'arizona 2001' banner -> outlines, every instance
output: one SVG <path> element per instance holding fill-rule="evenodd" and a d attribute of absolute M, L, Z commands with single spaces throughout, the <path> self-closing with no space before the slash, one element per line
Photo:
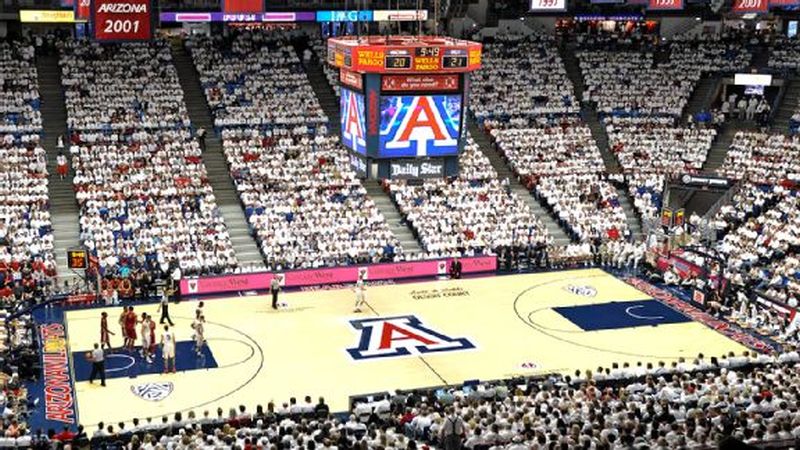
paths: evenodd
<path fill-rule="evenodd" d="M 152 39 L 153 25 L 153 5 L 151 0 L 92 0 L 92 22 L 95 39 L 99 41 L 146 41 Z"/>
<path fill-rule="evenodd" d="M 769 0 L 734 0 L 732 11 L 738 13 L 766 13 L 769 8 Z"/>

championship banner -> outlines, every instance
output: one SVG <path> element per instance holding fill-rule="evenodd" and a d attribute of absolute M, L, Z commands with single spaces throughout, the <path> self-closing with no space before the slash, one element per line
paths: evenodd
<path fill-rule="evenodd" d="M 103 42 L 138 41 L 147 41 L 152 39 L 153 33 L 153 5 L 151 0 L 92 0 L 91 4 L 93 29 L 95 40 Z"/>
<path fill-rule="evenodd" d="M 674 218 L 674 226 L 677 227 L 681 227 L 684 225 L 685 221 L 685 209 L 682 208 L 675 211 Z"/>
<path fill-rule="evenodd" d="M 76 0 L 74 3 L 74 16 L 76 20 L 82 20 L 89 21 L 91 18 L 91 0 Z"/>
<path fill-rule="evenodd" d="M 648 5 L 648 10 L 682 10 L 684 7 L 683 0 L 649 0 Z"/>
<path fill-rule="evenodd" d="M 236 13 L 255 13 L 262 12 L 264 8 L 263 0 L 223 0 L 222 11 L 227 14 Z"/>
<path fill-rule="evenodd" d="M 769 5 L 768 0 L 734 0 L 732 11 L 736 13 L 764 13 L 768 12 Z"/>
<path fill-rule="evenodd" d="M 668 227 L 672 227 L 673 211 L 669 208 L 664 208 L 662 209 L 661 218 L 661 222 L 662 226 Z"/>

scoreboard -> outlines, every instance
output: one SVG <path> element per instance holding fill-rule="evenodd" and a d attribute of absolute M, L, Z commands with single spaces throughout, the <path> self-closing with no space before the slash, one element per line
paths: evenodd
<path fill-rule="evenodd" d="M 147 41 L 153 38 L 154 25 L 153 0 L 91 0 L 91 21 L 94 37 L 97 41 L 104 42 Z"/>
<path fill-rule="evenodd" d="M 481 45 L 473 42 L 440 38 L 427 41 L 404 41 L 402 37 L 386 38 L 382 41 L 371 38 L 342 37 L 328 40 L 328 63 L 333 66 L 357 72 L 374 73 L 463 72 L 471 72 L 478 69 L 481 63 Z"/>
<path fill-rule="evenodd" d="M 340 92 L 341 141 L 350 151 L 351 165 L 360 176 L 383 178 L 431 178 L 456 175 L 458 169 L 458 155 L 463 149 L 465 132 L 464 117 L 468 107 L 469 74 L 481 66 L 481 44 L 449 38 L 418 36 L 367 36 L 333 38 L 328 40 L 327 63 L 339 69 Z"/>

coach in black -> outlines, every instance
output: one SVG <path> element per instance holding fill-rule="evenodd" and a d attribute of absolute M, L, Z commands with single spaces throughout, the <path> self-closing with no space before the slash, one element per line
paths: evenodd
<path fill-rule="evenodd" d="M 277 310 L 278 295 L 281 289 L 280 283 L 280 279 L 281 275 L 275 275 L 271 281 L 270 286 L 270 290 L 272 297 L 272 308 Z"/>
<path fill-rule="evenodd" d="M 455 257 L 452 262 L 450 268 L 450 277 L 453 279 L 459 279 L 461 278 L 462 268 L 462 264 L 459 259 L 458 257 Z"/>

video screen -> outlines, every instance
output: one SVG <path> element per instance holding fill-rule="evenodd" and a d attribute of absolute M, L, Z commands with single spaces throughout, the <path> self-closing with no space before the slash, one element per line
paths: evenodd
<path fill-rule="evenodd" d="M 460 131 L 462 102 L 460 95 L 421 95 L 417 96 L 406 95 L 402 96 L 382 96 L 380 111 L 379 156 L 385 158 L 454 155 L 458 153 L 458 140 Z"/>
<path fill-rule="evenodd" d="M 365 131 L 366 127 L 365 112 L 365 104 L 363 95 L 345 88 L 341 88 L 340 106 L 341 126 L 341 140 L 344 145 L 359 154 L 366 155 L 366 148 Z"/>
<path fill-rule="evenodd" d="M 763 96 L 764 94 L 764 86 L 760 85 L 750 85 L 745 87 L 745 92 L 744 90 L 745 95 L 754 95 Z"/>

